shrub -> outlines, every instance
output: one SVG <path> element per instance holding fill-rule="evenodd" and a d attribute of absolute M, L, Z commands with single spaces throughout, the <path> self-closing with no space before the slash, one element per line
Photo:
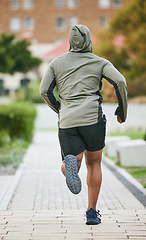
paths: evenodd
<path fill-rule="evenodd" d="M 33 104 L 23 103 L 14 103 L 16 104 L 5 105 L 1 105 L 0 108 L 0 133 L 2 130 L 6 131 L 12 140 L 17 138 L 21 138 L 25 140 L 30 142 L 32 139 L 34 126 L 34 122 L 36 115 L 36 110 L 34 105 Z"/>
<path fill-rule="evenodd" d="M 41 97 L 39 92 L 40 82 L 42 82 L 38 79 L 37 81 L 30 81 L 26 86 L 22 87 L 17 91 L 16 96 L 16 101 L 25 101 L 35 103 L 44 103 L 44 102 Z M 53 93 L 57 100 L 59 101 L 59 95 L 57 91 L 57 90 L 56 86 L 53 91 Z"/>
<path fill-rule="evenodd" d="M 0 133 L 0 147 L 6 145 L 4 144 L 9 144 L 10 142 L 10 138 L 8 134 L 5 130 L 1 130 Z"/>
<path fill-rule="evenodd" d="M 39 92 L 40 80 L 36 80 L 38 81 L 30 81 L 30 83 L 29 83 L 25 86 L 19 89 L 16 94 L 16 101 L 24 101 L 36 103 L 44 103 L 41 97 Z"/>
<path fill-rule="evenodd" d="M 40 95 L 39 91 L 40 81 L 38 80 L 39 81 L 34 82 L 36 81 L 31 81 L 28 85 L 28 92 L 26 96 L 27 100 L 34 103 L 44 103 Z"/>
<path fill-rule="evenodd" d="M 26 150 L 24 149 L 8 149 L 10 150 L 5 149 L 1 149 L 0 154 L 0 168 L 1 166 L 5 167 L 9 165 L 13 166 L 14 169 L 17 169 L 22 161 L 23 158 Z"/>

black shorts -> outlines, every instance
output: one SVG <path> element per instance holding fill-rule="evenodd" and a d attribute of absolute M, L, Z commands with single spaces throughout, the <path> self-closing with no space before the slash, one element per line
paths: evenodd
<path fill-rule="evenodd" d="M 75 156 L 81 153 L 85 150 L 92 151 L 90 152 L 98 151 L 104 148 L 105 144 L 106 124 L 106 118 L 104 114 L 103 117 L 98 123 L 92 125 L 79 127 L 67 128 L 63 129 L 59 128 L 59 138 L 61 149 L 62 154 L 62 158 L 63 160 L 65 156 L 69 154 L 71 154 Z"/>

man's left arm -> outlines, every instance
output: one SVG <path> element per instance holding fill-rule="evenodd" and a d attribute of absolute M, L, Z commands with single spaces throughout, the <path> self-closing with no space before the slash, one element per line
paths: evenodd
<path fill-rule="evenodd" d="M 55 88 L 56 84 L 56 82 L 53 70 L 51 64 L 50 64 L 45 74 L 42 79 L 40 86 L 40 94 L 45 103 L 47 103 L 51 109 L 55 111 L 57 113 L 59 113 L 60 105 L 59 101 L 57 101 L 53 93 L 53 89 Z"/>
<path fill-rule="evenodd" d="M 107 62 L 103 68 L 103 70 L 102 77 L 106 79 L 108 82 L 114 86 L 118 101 L 118 106 L 115 112 L 115 115 L 117 115 L 117 119 L 119 123 L 125 122 L 127 115 L 127 88 L 126 81 L 123 75 L 109 62 Z"/>

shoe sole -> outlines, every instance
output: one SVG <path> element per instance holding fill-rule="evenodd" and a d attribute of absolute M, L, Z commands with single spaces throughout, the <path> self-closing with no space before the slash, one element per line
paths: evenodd
<path fill-rule="evenodd" d="M 77 172 L 77 160 L 75 156 L 73 155 L 68 155 L 64 158 L 66 173 L 66 182 L 69 189 L 72 193 L 77 194 L 81 191 L 81 181 Z"/>
<path fill-rule="evenodd" d="M 86 221 L 86 225 L 97 225 L 101 223 L 101 221 L 97 222 L 97 221 L 93 219 L 94 220 L 91 220 L 87 222 Z"/>

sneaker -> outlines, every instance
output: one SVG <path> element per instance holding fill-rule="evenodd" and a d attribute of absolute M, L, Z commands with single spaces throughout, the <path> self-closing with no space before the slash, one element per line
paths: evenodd
<path fill-rule="evenodd" d="M 98 216 L 102 217 L 101 216 L 98 209 L 98 212 L 96 211 L 92 208 L 90 208 L 86 213 L 86 217 L 87 221 L 86 224 L 89 225 L 96 225 L 102 222 L 101 221 L 101 220 Z"/>
<path fill-rule="evenodd" d="M 72 193 L 77 194 L 81 191 L 81 181 L 78 174 L 77 169 L 77 160 L 75 156 L 73 155 L 67 155 L 64 159 L 65 164 L 66 176 L 66 182 L 69 189 Z"/>

